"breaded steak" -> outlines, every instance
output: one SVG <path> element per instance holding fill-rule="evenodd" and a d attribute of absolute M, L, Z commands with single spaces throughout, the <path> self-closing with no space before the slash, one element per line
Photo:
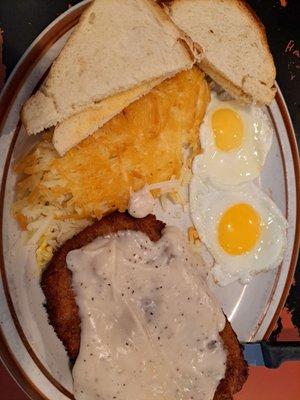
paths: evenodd
<path fill-rule="evenodd" d="M 72 276 L 71 272 L 66 265 L 66 258 L 68 253 L 73 250 L 78 249 L 90 243 L 95 239 L 100 236 L 111 234 L 123 230 L 132 230 L 144 232 L 152 241 L 158 241 L 165 224 L 157 219 L 152 214 L 140 219 L 136 219 L 125 213 L 116 212 L 105 217 L 88 227 L 68 241 L 57 250 L 49 264 L 43 272 L 41 280 L 41 286 L 46 298 L 46 307 L 50 322 L 59 338 L 63 343 L 72 362 L 75 362 L 80 346 L 80 322 L 79 311 L 77 306 L 72 288 Z M 228 400 L 232 399 L 233 394 L 239 391 L 247 378 L 248 372 L 247 364 L 244 361 L 240 345 L 234 332 L 231 327 L 230 323 L 226 320 L 226 324 L 224 330 L 220 333 L 227 355 L 227 360 L 225 377 L 221 380 L 215 393 L 214 400 Z"/>

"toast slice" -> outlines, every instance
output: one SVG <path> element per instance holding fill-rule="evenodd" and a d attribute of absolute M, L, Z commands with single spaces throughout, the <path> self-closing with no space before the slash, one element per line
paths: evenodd
<path fill-rule="evenodd" d="M 274 86 L 276 72 L 272 56 L 269 49 L 264 27 L 251 8 L 244 2 L 240 0 L 174 0 L 170 1 L 160 2 L 166 5 L 170 16 L 176 24 L 180 28 L 197 44 L 203 48 L 203 57 L 198 61 L 203 71 L 235 98 L 244 103 L 249 103 L 253 101 L 261 105 L 268 104 L 273 100 L 276 90 Z"/>
<path fill-rule="evenodd" d="M 29 134 L 35 134 L 58 123 L 108 97 L 131 89 L 158 78 L 168 78 L 180 71 L 191 68 L 193 64 L 193 58 L 188 47 L 183 40 L 183 34 L 157 4 L 151 0 L 94 0 L 81 17 L 79 22 L 60 54 L 52 66 L 49 73 L 41 87 L 24 105 L 21 115 L 22 121 Z"/>
<path fill-rule="evenodd" d="M 78 249 L 90 243 L 98 237 L 114 233 L 123 230 L 141 231 L 147 235 L 149 239 L 155 242 L 160 239 L 165 224 L 151 215 L 144 218 L 136 219 L 125 213 L 116 212 L 103 218 L 85 229 L 68 241 L 57 250 L 50 263 L 43 272 L 41 282 L 41 286 L 46 298 L 46 307 L 49 317 L 49 321 L 53 326 L 58 336 L 64 345 L 72 362 L 75 362 L 80 349 L 80 318 L 78 309 L 72 287 L 72 275 L 66 264 L 66 258 L 68 253 L 73 250 Z M 248 370 L 247 365 L 243 358 L 241 347 L 233 330 L 227 319 L 224 329 L 220 334 L 227 355 L 225 376 L 219 383 L 213 399 L 216 400 L 231 400 L 234 394 L 241 389 L 248 376 Z"/>

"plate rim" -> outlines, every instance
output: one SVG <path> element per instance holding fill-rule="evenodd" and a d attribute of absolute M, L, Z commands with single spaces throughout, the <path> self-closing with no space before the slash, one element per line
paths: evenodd
<path fill-rule="evenodd" d="M 85 0 L 65 11 L 60 15 L 42 31 L 26 50 L 11 73 L 1 93 L 0 100 L 0 136 L 2 135 L 3 129 L 11 108 L 15 101 L 17 95 L 33 68 L 51 46 L 70 29 L 75 26 L 83 12 L 91 0 Z M 1 181 L 0 202 L 1 207 L 0 214 L 0 265 L 1 279 L 9 309 L 15 328 L 22 343 L 25 347 L 30 356 L 43 375 L 63 394 L 68 398 L 74 400 L 74 396 L 66 389 L 49 373 L 36 356 L 23 332 L 22 328 L 20 325 L 9 293 L 5 271 L 4 259 L 2 246 L 3 242 L 3 234 L 2 230 L 3 224 L 3 207 L 7 175 L 9 169 L 9 165 L 13 150 L 21 125 L 19 120 L 12 137 L 5 160 Z M 28 375 L 15 356 L 6 339 L 1 326 L 0 327 L 0 358 L 4 366 L 19 387 L 33 400 L 49 400 L 35 384 Z M 18 329 L 18 324 L 21 329 Z"/>
<path fill-rule="evenodd" d="M 10 76 L 3 89 L 0 99 L 0 137 L 10 110 L 20 89 L 23 85 L 32 69 L 50 47 L 64 34 L 76 24 L 82 13 L 87 6 L 90 0 L 85 0 L 67 10 L 46 27 L 27 49 L 20 59 Z M 299 218 L 300 214 L 299 203 L 300 198 L 299 175 L 299 157 L 297 144 L 293 126 L 286 103 L 278 85 L 276 82 L 277 90 L 275 100 L 279 108 L 288 136 L 288 140 L 291 151 L 296 182 L 296 218 L 294 242 L 289 269 L 277 308 L 265 333 L 264 339 L 267 339 L 274 327 L 288 295 L 293 279 L 296 267 L 300 240 L 300 223 Z M 38 387 L 33 383 L 19 363 L 7 342 L 1 327 L 0 328 L 0 357 L 3 363 L 18 385 L 34 400 L 48 400 Z M 3 205 L 6 183 L 6 179 L 13 150 L 21 125 L 19 120 L 9 144 L 8 152 L 6 157 L 1 184 L 0 204 Z M 0 263 L 2 282 L 4 288 L 6 300 L 9 306 L 9 310 L 18 334 L 23 344 L 25 343 L 13 317 L 14 306 L 9 304 L 10 295 L 6 293 L 5 284 L 6 278 L 2 247 L 0 251 Z M 74 399 L 73 395 L 51 376 L 50 380 L 49 373 L 43 365 L 42 366 L 45 371 L 40 370 L 50 381 L 54 385 L 60 390 L 69 398 Z M 0 223 L 1 227 L 0 238 L 1 247 L 2 245 L 3 208 L 1 206 L 0 215 Z M 36 362 L 31 353 L 25 345 L 27 351 L 35 363 L 40 367 Z"/>
<path fill-rule="evenodd" d="M 277 307 L 263 337 L 263 340 L 267 340 L 274 329 L 279 317 L 280 313 L 284 307 L 287 298 L 294 279 L 299 254 L 300 238 L 300 169 L 299 152 L 295 132 L 288 108 L 281 90 L 277 82 L 276 83 L 276 88 L 277 90 L 275 100 L 277 104 L 287 132 L 288 136 L 289 147 L 290 147 L 293 164 L 293 169 L 295 176 L 295 189 L 296 207 L 295 211 L 296 213 L 295 230 L 293 247 L 289 269 Z"/>

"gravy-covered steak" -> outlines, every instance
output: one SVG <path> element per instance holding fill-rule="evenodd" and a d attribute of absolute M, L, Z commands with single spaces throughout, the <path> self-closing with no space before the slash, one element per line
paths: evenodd
<path fill-rule="evenodd" d="M 87 323 L 82 313 L 86 310 L 87 292 L 94 299 L 93 289 L 100 287 L 98 303 L 96 298 L 94 304 L 106 309 L 100 322 L 101 328 L 117 324 L 106 337 L 103 331 L 102 341 L 111 349 L 118 344 L 125 334 L 119 331 L 127 330 L 131 318 L 135 331 L 135 339 L 124 344 L 126 350 L 114 360 L 120 360 L 128 351 L 128 367 L 123 375 L 122 388 L 117 391 L 121 398 L 130 398 L 130 387 L 136 380 L 130 379 L 131 369 L 135 368 L 137 358 L 145 357 L 145 364 L 153 362 L 152 371 L 157 371 L 156 375 L 160 375 L 161 379 L 155 377 L 155 373 L 145 369 L 138 382 L 156 379 L 155 385 L 168 385 L 168 379 L 173 382 L 171 377 L 179 375 L 176 379 L 178 398 L 192 399 L 197 392 L 199 383 L 197 377 L 193 376 L 190 397 L 179 397 L 180 387 L 184 381 L 189 379 L 188 372 L 189 365 L 202 352 L 202 360 L 206 357 L 210 366 L 205 366 L 204 375 L 213 370 L 207 379 L 218 379 L 211 397 L 215 400 L 231 400 L 234 393 L 240 390 L 248 375 L 247 366 L 243 358 L 241 347 L 229 322 L 224 319 L 220 308 L 206 290 L 206 285 L 198 283 L 197 266 L 193 262 L 194 258 L 183 252 L 181 256 L 183 275 L 174 262 L 180 239 L 172 250 L 172 231 L 152 215 L 139 219 L 135 219 L 125 213 L 116 212 L 96 222 L 72 238 L 59 248 L 42 274 L 41 285 L 46 298 L 46 307 L 51 325 L 64 345 L 72 362 L 78 363 L 86 352 L 86 348 L 80 351 L 80 345 L 90 346 L 89 337 L 86 331 Z M 119 269 L 109 276 L 110 270 L 109 262 L 111 248 L 104 248 L 110 240 L 114 241 L 114 249 L 121 247 L 121 242 L 125 247 L 125 255 L 117 264 L 118 268 L 129 269 L 122 279 Z M 221 332 L 216 331 L 217 337 L 208 337 L 211 333 L 211 321 L 206 322 L 200 306 L 203 300 L 204 306 L 211 304 L 222 322 Z M 98 378 L 105 380 L 105 389 L 98 396 L 114 395 L 116 377 L 115 370 L 101 367 Z M 92 279 L 84 283 L 78 281 L 86 250 L 89 255 L 89 263 L 85 263 L 84 268 L 93 266 L 102 280 L 96 282 Z M 139 271 L 133 272 L 138 264 L 138 251 L 135 246 L 142 247 L 141 254 L 152 253 L 147 255 Z M 102 250 L 95 262 L 94 253 L 100 245 Z M 149 359 L 149 353 L 153 359 L 162 356 L 162 362 Z M 147 238 L 145 247 L 140 241 L 140 237 Z M 149 292 L 154 294 L 155 301 L 150 300 Z M 168 395 L 174 396 L 172 390 L 166 389 Z M 188 366 L 184 373 L 180 371 L 184 365 Z M 107 279 L 109 287 L 101 285 Z M 90 287 L 88 292 L 81 286 L 85 285 Z M 76 377 L 76 363 L 72 375 Z M 202 299 L 201 295 L 202 286 L 205 294 Z M 208 388 L 205 394 L 200 398 L 207 398 Z M 133 232 L 131 237 L 123 232 Z M 109 314 L 114 314 L 119 317 L 111 318 Z M 183 306 L 183 298 L 187 300 L 187 304 Z M 164 293 L 167 289 L 171 290 L 171 294 Z M 66 256 L 73 251 L 71 259 Z M 121 303 L 115 306 L 117 302 L 119 296 Z M 112 300 L 108 299 L 113 290 Z M 206 355 L 204 348 L 210 349 Z M 131 239 L 134 243 L 131 249 Z M 114 284 L 117 289 L 111 289 Z M 86 383 L 86 388 L 92 386 Z M 135 390 L 141 390 L 142 385 Z M 142 281 L 145 273 L 146 280 Z M 199 274 L 199 281 L 203 280 Z M 133 282 L 135 275 L 137 280 Z M 197 333 L 197 327 L 201 327 Z"/>

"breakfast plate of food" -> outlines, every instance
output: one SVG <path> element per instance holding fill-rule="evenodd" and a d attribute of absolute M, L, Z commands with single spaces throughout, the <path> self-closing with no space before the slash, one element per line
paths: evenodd
<path fill-rule="evenodd" d="M 66 400 L 127 399 L 232 399 L 247 379 L 247 368 L 240 343 L 266 339 L 273 329 L 293 279 L 299 243 L 299 162 L 294 132 L 284 99 L 275 80 L 276 72 L 263 25 L 245 2 L 238 0 L 95 0 L 81 2 L 64 13 L 45 29 L 25 53 L 8 80 L 0 100 L 1 118 L 0 155 L 1 187 L 0 207 L 1 223 L 1 317 L 0 354 L 13 376 L 32 399 Z"/>

